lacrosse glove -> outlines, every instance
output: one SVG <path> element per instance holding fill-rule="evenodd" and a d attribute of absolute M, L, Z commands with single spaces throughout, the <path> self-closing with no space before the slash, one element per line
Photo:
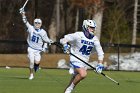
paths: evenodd
<path fill-rule="evenodd" d="M 49 46 L 53 44 L 54 42 L 54 41 L 50 39 Z"/>
<path fill-rule="evenodd" d="M 64 54 L 65 53 L 69 54 L 70 52 L 70 45 L 66 44 L 64 44 L 63 47 Z"/>
<path fill-rule="evenodd" d="M 102 63 L 98 63 L 100 64 L 97 64 L 95 71 L 100 74 L 100 72 L 101 74 L 104 67 Z"/>
<path fill-rule="evenodd" d="M 20 14 L 21 14 L 25 13 L 24 8 L 20 8 L 19 10 Z"/>
<path fill-rule="evenodd" d="M 24 8 L 20 8 L 19 10 L 21 15 L 22 15 L 22 19 L 24 23 L 27 23 L 27 17 L 26 19 Z"/>

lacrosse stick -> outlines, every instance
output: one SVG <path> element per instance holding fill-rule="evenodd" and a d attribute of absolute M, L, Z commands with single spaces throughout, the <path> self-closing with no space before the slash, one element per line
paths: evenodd
<path fill-rule="evenodd" d="M 23 10 L 27 4 L 29 0 L 26 0 L 26 1 L 22 7 Z"/>
<path fill-rule="evenodd" d="M 19 9 L 20 13 L 25 13 L 24 10 L 24 9 L 27 4 L 29 0 L 26 0 L 26 1 L 23 6 Z"/>
<path fill-rule="evenodd" d="M 73 56 L 84 63 L 88 66 L 91 67 L 95 72 L 96 68 L 84 61 L 72 53 L 70 51 L 69 54 Z M 119 85 L 119 82 L 116 81 L 107 75 L 101 72 L 101 76 L 102 75 L 112 81 L 118 85 Z M 63 45 L 58 42 L 54 42 L 53 44 L 61 48 L 62 49 L 63 49 Z"/>

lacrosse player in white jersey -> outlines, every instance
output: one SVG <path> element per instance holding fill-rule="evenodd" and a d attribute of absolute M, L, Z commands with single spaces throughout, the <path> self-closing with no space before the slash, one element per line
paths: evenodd
<path fill-rule="evenodd" d="M 39 68 L 39 66 L 41 58 L 41 54 L 39 54 L 43 51 L 41 50 L 45 50 L 43 48 L 43 44 L 46 43 L 50 43 L 50 44 L 54 42 L 52 40 L 48 38 L 46 31 L 43 29 L 41 29 L 42 24 L 42 20 L 38 18 L 37 17 L 34 21 L 34 25 L 32 26 L 27 20 L 26 15 L 25 17 L 25 12 L 23 8 L 22 9 L 21 7 L 20 12 L 22 16 L 22 19 L 26 26 L 27 28 L 28 36 L 27 40 L 28 46 L 27 52 L 28 50 L 28 56 L 30 64 L 29 68 L 30 70 L 30 74 L 29 78 L 31 81 L 34 77 L 34 73 L 33 75 L 34 70 L 36 72 Z"/>
<path fill-rule="evenodd" d="M 84 20 L 82 26 L 83 32 L 77 32 L 70 34 L 64 36 L 64 38 L 60 39 L 60 43 L 63 44 L 64 53 L 68 53 L 70 52 L 84 61 L 87 62 L 89 61 L 90 54 L 95 52 L 96 50 L 98 57 L 98 65 L 96 67 L 96 71 L 97 73 L 101 73 L 104 66 L 103 65 L 104 52 L 103 51 L 99 41 L 97 37 L 95 36 L 96 24 L 94 20 Z M 64 93 L 71 93 L 72 91 L 79 82 L 84 79 L 87 75 L 86 66 L 87 68 L 86 64 L 85 64 L 78 59 L 71 55 L 70 56 L 70 67 L 71 65 L 69 72 L 73 75 L 72 79 L 71 79 L 69 84 L 66 88 Z M 70 46 L 68 44 L 69 42 Z"/>

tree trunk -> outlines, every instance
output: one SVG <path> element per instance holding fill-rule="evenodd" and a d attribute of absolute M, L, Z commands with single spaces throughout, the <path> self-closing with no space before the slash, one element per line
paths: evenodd
<path fill-rule="evenodd" d="M 102 22 L 103 14 L 103 10 L 102 10 L 98 12 L 94 15 L 93 19 L 96 21 L 97 28 L 96 31 L 96 35 L 99 39 L 100 41 L 101 34 L 101 30 Z"/>
<path fill-rule="evenodd" d="M 133 23 L 134 21 L 133 26 L 133 33 L 132 36 L 133 34 L 132 39 L 132 44 L 136 44 L 137 30 L 137 12 L 138 4 L 138 0 L 135 0 L 134 11 L 134 19 Z M 134 52 L 135 48 L 131 48 L 131 52 Z"/>
<path fill-rule="evenodd" d="M 57 0 L 56 7 L 56 21 L 57 25 L 56 23 L 57 28 L 56 26 L 57 34 L 60 30 L 60 0 Z"/>
<path fill-rule="evenodd" d="M 49 27 L 49 29 L 48 32 L 50 36 L 50 39 L 52 39 L 53 41 L 56 41 L 57 40 L 57 32 L 59 31 L 59 25 L 56 25 L 59 24 L 60 21 L 59 21 L 59 8 L 58 7 L 59 5 L 58 4 L 59 3 L 59 0 L 57 1 L 57 3 L 55 4 L 55 7 L 53 11 L 53 15 L 51 20 L 51 23 Z M 50 51 L 51 53 L 55 53 L 56 52 L 56 46 L 51 46 L 51 50 Z M 56 23 L 58 23 L 56 24 Z M 56 17 L 55 16 L 56 16 Z"/>
<path fill-rule="evenodd" d="M 77 9 L 76 18 L 75 27 L 75 31 L 78 31 L 79 17 L 79 9 Z"/>

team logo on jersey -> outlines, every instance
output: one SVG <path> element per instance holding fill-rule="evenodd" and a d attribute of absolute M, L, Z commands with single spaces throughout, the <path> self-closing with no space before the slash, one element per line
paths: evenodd
<path fill-rule="evenodd" d="M 94 42 L 87 41 L 85 40 L 81 40 L 81 42 L 82 44 L 91 45 L 93 46 L 94 44 Z"/>

